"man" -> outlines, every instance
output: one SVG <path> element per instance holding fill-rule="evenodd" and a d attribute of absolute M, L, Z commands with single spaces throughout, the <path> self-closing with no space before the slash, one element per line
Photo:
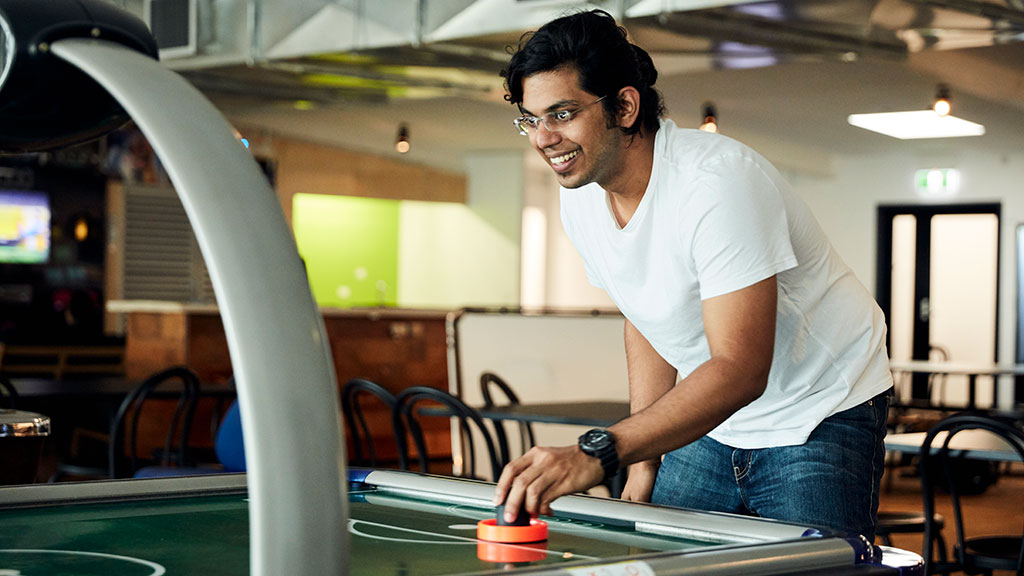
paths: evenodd
<path fill-rule="evenodd" d="M 531 514 L 549 514 L 552 499 L 590 488 L 628 464 L 623 499 L 760 516 L 839 529 L 873 538 L 891 377 L 888 367 L 884 319 L 874 300 L 835 253 L 810 212 L 771 165 L 753 150 L 723 136 L 679 128 L 661 117 L 664 107 L 654 85 L 658 74 L 647 52 L 629 42 L 610 14 L 597 10 L 556 19 L 523 40 L 504 71 L 508 100 L 522 112 L 515 125 L 547 161 L 561 184 L 562 225 L 583 258 L 589 281 L 607 292 L 626 317 L 625 340 L 632 416 L 605 430 L 591 430 L 573 447 L 536 447 L 506 467 L 496 487 L 495 502 L 505 502 L 508 517 L 522 506 Z"/>

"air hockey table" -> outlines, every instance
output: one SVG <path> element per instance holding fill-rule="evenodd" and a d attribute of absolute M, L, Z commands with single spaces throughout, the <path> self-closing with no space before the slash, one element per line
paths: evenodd
<path fill-rule="evenodd" d="M 543 518 L 549 525 L 548 541 L 528 544 L 495 544 L 476 539 L 477 521 L 494 517 L 491 483 L 387 470 L 350 470 L 348 540 L 337 545 L 349 547 L 351 575 L 421 575 L 503 573 L 582 575 L 747 574 L 900 574 L 899 570 L 878 564 L 878 549 L 857 538 L 849 539 L 809 527 L 731 515 L 675 509 L 586 496 L 567 496 L 555 501 L 555 515 Z M 0 574 L 102 576 L 217 575 L 249 575 L 249 515 L 245 474 L 237 474 L 0 488 Z"/>
<path fill-rule="evenodd" d="M 474 539 L 475 521 L 493 515 L 491 485 L 376 470 L 347 477 L 335 371 L 322 319 L 277 196 L 230 124 L 193 85 L 159 64 L 156 40 L 139 18 L 105 0 L 0 0 L 0 153 L 36 152 L 88 141 L 132 119 L 156 151 L 185 208 L 208 267 L 227 336 L 243 420 L 249 476 L 212 476 L 0 488 L 0 576 L 65 575 L 350 575 L 504 573 L 506 568 L 532 574 L 722 574 L 893 573 L 869 562 L 875 550 L 854 539 L 769 521 L 578 497 L 560 499 L 544 545 L 488 547 Z"/>

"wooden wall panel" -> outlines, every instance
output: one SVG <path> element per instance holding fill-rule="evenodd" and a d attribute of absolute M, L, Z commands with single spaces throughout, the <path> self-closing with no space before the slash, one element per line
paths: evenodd
<path fill-rule="evenodd" d="M 225 382 L 233 373 L 226 337 L 221 319 L 219 314 L 194 314 L 189 316 L 187 343 L 187 365 L 197 373 L 202 382 Z"/>
<path fill-rule="evenodd" d="M 385 157 L 364 154 L 302 141 L 275 138 L 273 147 L 276 164 L 276 189 L 288 222 L 291 223 L 291 198 L 299 193 L 329 194 L 390 199 L 465 203 L 467 198 L 467 181 L 464 175 L 394 160 Z"/>
<path fill-rule="evenodd" d="M 360 377 L 376 382 L 394 393 L 410 386 L 427 386 L 447 390 L 447 368 L 445 322 L 443 313 L 439 313 L 433 317 L 390 315 L 345 316 L 325 315 L 325 324 L 340 385 L 349 378 Z"/>
<path fill-rule="evenodd" d="M 187 316 L 182 312 L 134 312 L 126 316 L 126 332 L 125 351 L 125 374 L 128 379 L 141 380 L 155 372 L 174 365 L 186 364 L 187 356 L 186 348 Z"/>
<path fill-rule="evenodd" d="M 410 386 L 426 386 L 446 390 L 448 386 L 445 311 L 374 310 L 324 310 L 324 322 L 334 363 L 339 388 L 349 379 L 359 377 L 374 381 L 395 394 Z M 174 364 L 184 364 L 198 373 L 203 383 L 224 382 L 232 372 L 222 321 L 218 313 L 208 307 L 191 311 L 187 307 L 176 311 L 126 311 L 127 323 L 125 364 L 140 378 Z M 396 460 L 390 412 L 381 408 L 367 410 L 367 420 L 383 465 L 393 465 Z M 446 418 L 431 418 L 423 421 L 432 458 L 446 460 L 451 458 L 450 427 Z M 198 445 L 205 446 L 209 439 L 201 430 L 193 430 Z M 450 462 L 441 462 L 436 471 L 450 470 Z M 205 419 L 198 417 L 196 427 L 203 427 Z"/>

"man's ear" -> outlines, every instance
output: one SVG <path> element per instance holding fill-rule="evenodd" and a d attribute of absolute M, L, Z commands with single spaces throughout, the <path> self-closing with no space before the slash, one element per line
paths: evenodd
<path fill-rule="evenodd" d="M 617 96 L 617 101 L 615 125 L 619 127 L 626 128 L 631 127 L 636 121 L 639 115 L 640 101 L 640 96 L 638 90 L 631 86 L 621 88 Z"/>

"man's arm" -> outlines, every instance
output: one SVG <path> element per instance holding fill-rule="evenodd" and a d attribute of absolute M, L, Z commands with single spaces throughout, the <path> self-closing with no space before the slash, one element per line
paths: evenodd
<path fill-rule="evenodd" d="M 749 287 L 703 301 L 702 315 L 711 358 L 645 408 L 609 428 L 615 438 L 621 466 L 658 458 L 663 454 L 692 442 L 707 433 L 735 412 L 761 395 L 765 389 L 773 355 L 777 296 L 777 279 L 773 276 Z M 505 502 L 508 515 L 523 505 L 530 514 L 550 514 L 550 502 L 560 496 L 585 490 L 599 483 L 604 475 L 598 460 L 582 453 L 577 446 L 554 448 L 536 447 L 506 466 L 496 486 L 495 503 Z M 644 393 L 654 394 L 658 384 Z"/>
<path fill-rule="evenodd" d="M 637 413 L 646 408 L 671 389 L 675 382 L 677 375 L 677 370 L 661 357 L 633 324 L 626 320 L 624 335 L 629 387 L 631 413 Z M 626 482 L 622 494 L 622 499 L 632 501 L 648 502 L 650 498 L 661 460 L 659 456 L 630 464 Z"/>
<path fill-rule="evenodd" d="M 738 410 L 760 396 L 765 389 L 773 355 L 777 298 L 777 279 L 773 276 L 749 287 L 703 301 L 702 315 L 711 357 L 647 408 L 610 428 L 615 438 L 621 462 L 636 462 L 656 457 L 694 441 L 720 424 Z"/>

